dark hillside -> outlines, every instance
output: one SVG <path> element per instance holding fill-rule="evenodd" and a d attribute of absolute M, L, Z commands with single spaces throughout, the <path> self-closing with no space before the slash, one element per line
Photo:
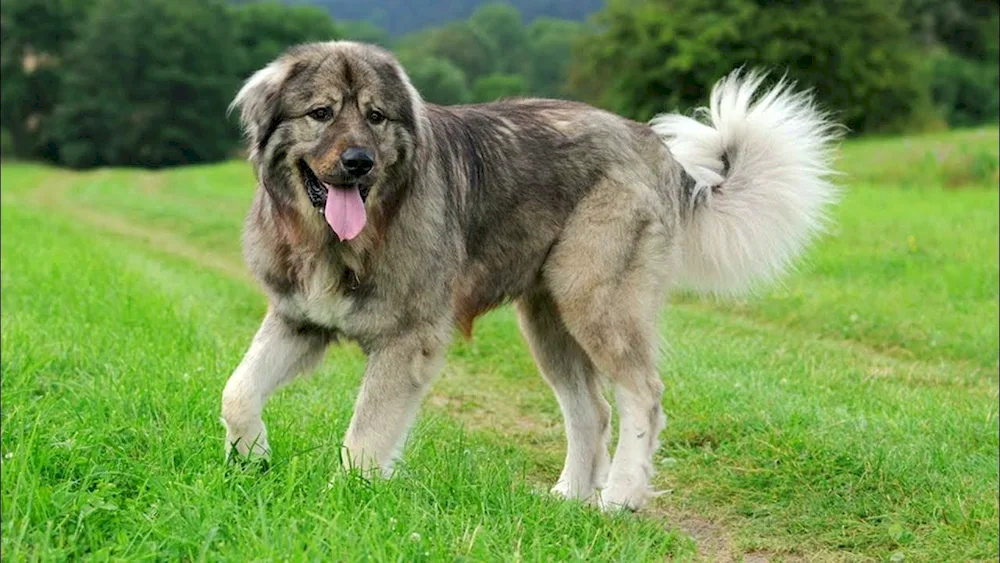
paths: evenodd
<path fill-rule="evenodd" d="M 383 28 L 392 36 L 397 36 L 428 27 L 437 26 L 449 21 L 468 18 L 475 9 L 490 0 L 372 0 L 361 2 L 354 0 L 283 0 L 288 4 L 310 4 L 323 7 L 338 21 L 347 20 L 364 20 Z M 603 6 L 603 0 L 511 0 L 507 3 L 518 7 L 526 22 L 542 16 L 573 20 L 582 20 Z"/>

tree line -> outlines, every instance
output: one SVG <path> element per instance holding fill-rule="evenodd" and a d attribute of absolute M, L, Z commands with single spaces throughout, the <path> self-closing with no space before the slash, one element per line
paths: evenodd
<path fill-rule="evenodd" d="M 74 167 L 118 165 L 157 167 L 214 161 L 234 156 L 239 146 L 238 129 L 224 111 L 241 82 L 287 47 L 300 42 L 346 38 L 379 43 L 394 50 L 427 101 L 447 104 L 492 101 L 503 97 L 529 95 L 580 99 L 641 121 L 660 111 L 683 111 L 706 102 L 707 90 L 720 75 L 739 65 L 767 67 L 815 91 L 820 101 L 855 133 L 905 131 L 998 121 L 998 3 L 973 0 L 611 0 L 587 22 L 541 17 L 526 21 L 516 7 L 499 1 L 480 5 L 469 18 L 393 38 L 373 24 L 335 20 L 318 6 L 210 0 L 7 0 L 0 4 L 0 132 L 4 157 L 39 159 Z"/>
<path fill-rule="evenodd" d="M 322 7 L 339 20 L 362 20 L 373 23 L 393 37 L 431 27 L 443 25 L 448 22 L 467 18 L 483 4 L 483 0 L 368 0 L 362 3 L 355 0 L 285 0 L 289 2 L 306 3 Z M 513 6 L 529 21 L 541 16 L 580 21 L 603 6 L 604 0 L 505 0 Z M 233 0 L 246 3 L 260 0 Z"/>

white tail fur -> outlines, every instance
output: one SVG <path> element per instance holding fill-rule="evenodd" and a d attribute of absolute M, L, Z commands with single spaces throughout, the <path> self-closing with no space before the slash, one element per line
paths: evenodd
<path fill-rule="evenodd" d="M 765 76 L 752 72 L 745 75 L 738 70 L 718 82 L 712 90 L 709 108 L 700 108 L 696 113 L 703 121 L 676 114 L 659 115 L 650 122 L 652 127 L 664 140 L 675 159 L 695 182 L 681 237 L 677 280 L 682 287 L 720 294 L 739 294 L 775 279 L 787 269 L 826 222 L 826 209 L 837 199 L 838 189 L 830 182 L 833 147 L 841 129 L 817 109 L 810 95 L 794 92 L 785 80 L 760 95 L 756 94 Z"/>

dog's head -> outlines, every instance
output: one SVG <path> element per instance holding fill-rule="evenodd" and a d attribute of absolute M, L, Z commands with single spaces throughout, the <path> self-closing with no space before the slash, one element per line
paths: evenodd
<path fill-rule="evenodd" d="M 340 240 L 351 240 L 366 226 L 366 208 L 386 185 L 403 177 L 401 170 L 410 165 L 421 136 L 422 102 L 399 63 L 388 51 L 372 45 L 341 41 L 297 45 L 251 77 L 235 97 L 231 107 L 239 107 L 250 156 L 261 182 L 274 200 L 318 219 L 321 214 Z"/>

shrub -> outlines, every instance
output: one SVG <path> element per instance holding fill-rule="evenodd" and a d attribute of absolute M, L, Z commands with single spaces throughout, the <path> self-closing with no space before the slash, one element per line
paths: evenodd
<path fill-rule="evenodd" d="M 856 132 L 906 128 L 911 117 L 930 102 L 926 86 L 919 81 L 918 51 L 914 48 L 908 23 L 899 15 L 899 2 L 892 0 L 802 0 L 794 2 L 768 2 L 764 0 L 722 0 L 709 9 L 703 0 L 610 0 L 595 22 L 599 31 L 579 41 L 572 76 L 572 85 L 578 94 L 612 110 L 643 121 L 662 111 L 683 110 L 706 102 L 709 87 L 722 75 L 739 66 L 763 67 L 788 75 L 802 86 L 814 88 L 824 106 L 837 112 L 837 118 Z"/>
<path fill-rule="evenodd" d="M 930 84 L 933 102 L 950 126 L 962 127 L 989 122 L 997 122 L 1000 111 L 1000 91 L 996 61 L 979 61 L 958 56 L 944 49 L 935 49 L 929 59 Z"/>

